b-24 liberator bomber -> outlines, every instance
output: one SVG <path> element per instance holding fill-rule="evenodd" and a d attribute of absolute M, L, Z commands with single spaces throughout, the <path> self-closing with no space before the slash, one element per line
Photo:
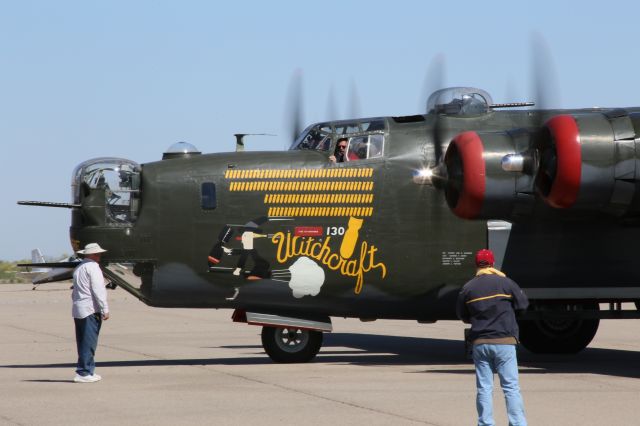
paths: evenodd
<path fill-rule="evenodd" d="M 597 108 L 570 110 L 530 109 L 531 104 L 494 104 L 488 93 L 475 88 L 461 87 L 438 90 L 429 98 L 427 114 L 314 123 L 302 132 L 286 152 L 237 152 L 202 154 L 190 144 L 178 143 L 165 152 L 162 160 L 145 164 L 118 158 L 99 158 L 82 162 L 73 172 L 72 203 L 22 202 L 71 208 L 70 240 L 74 251 L 93 241 L 108 249 L 102 266 L 107 278 L 152 307 L 221 308 L 233 310 L 232 320 L 262 326 L 262 344 L 271 358 L 279 362 L 306 362 L 321 349 L 323 332 L 332 331 L 331 317 L 416 320 L 422 322 L 455 319 L 455 301 L 460 288 L 474 272 L 474 251 L 488 246 L 497 256 L 497 266 L 522 287 L 532 302 L 529 310 L 520 317 L 521 342 L 533 352 L 577 352 L 589 344 L 603 318 L 639 318 L 637 309 L 624 309 L 623 302 L 640 302 L 640 271 L 636 249 L 640 240 L 640 108 Z"/>

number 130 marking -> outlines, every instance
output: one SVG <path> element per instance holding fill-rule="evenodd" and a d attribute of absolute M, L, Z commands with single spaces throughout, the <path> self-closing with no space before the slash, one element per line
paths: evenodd
<path fill-rule="evenodd" d="M 345 227 L 340 227 L 330 226 L 326 228 L 326 235 L 330 236 L 334 236 L 338 235 L 340 236 L 344 235 L 345 231 Z"/>

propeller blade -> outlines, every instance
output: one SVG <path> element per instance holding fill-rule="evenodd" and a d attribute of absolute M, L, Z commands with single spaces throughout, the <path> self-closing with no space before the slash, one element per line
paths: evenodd
<path fill-rule="evenodd" d="M 354 79 L 352 79 L 351 84 L 350 98 L 349 113 L 349 118 L 355 118 L 360 117 L 361 113 L 360 112 L 360 101 L 356 84 Z"/>
<path fill-rule="evenodd" d="M 532 82 L 537 110 L 546 110 L 552 108 L 559 108 L 559 92 L 554 63 L 548 44 L 540 33 L 534 32 L 531 37 L 532 55 Z M 538 191 L 545 192 L 551 185 L 555 177 L 555 170 L 557 158 L 556 150 L 549 144 L 542 127 L 548 117 L 543 111 L 539 111 L 536 115 L 532 124 L 538 128 L 533 144 L 531 155 L 539 156 L 539 162 L 535 185 Z"/>
<path fill-rule="evenodd" d="M 443 88 L 445 84 L 445 55 L 439 52 L 431 61 L 427 70 L 423 84 L 423 88 L 419 108 L 427 113 L 427 104 L 429 96 L 434 92 Z M 430 134 L 426 136 L 431 139 L 433 144 L 435 160 L 435 165 L 440 164 L 443 156 L 442 139 L 442 128 L 441 121 L 438 114 L 434 114 L 434 122 Z"/>
<path fill-rule="evenodd" d="M 332 84 L 329 89 L 327 101 L 326 118 L 327 121 L 335 120 L 339 119 L 339 115 L 337 103 L 335 95 L 335 88 L 333 84 Z"/>
<path fill-rule="evenodd" d="M 287 126 L 290 130 L 290 138 L 292 142 L 298 137 L 303 129 L 303 111 L 302 88 L 302 71 L 298 68 L 294 73 L 291 79 L 287 101 L 287 110 L 286 112 Z"/>
<path fill-rule="evenodd" d="M 547 109 L 560 107 L 559 97 L 559 90 L 553 57 L 550 52 L 549 46 L 544 38 L 540 33 L 534 32 L 532 35 L 532 77 L 534 96 L 534 100 L 538 109 Z"/>
<path fill-rule="evenodd" d="M 424 111 L 426 109 L 429 96 L 434 92 L 445 87 L 445 55 L 442 53 L 437 53 L 432 59 L 427 69 L 423 83 L 423 87 L 419 101 L 419 110 Z"/>
<path fill-rule="evenodd" d="M 435 161 L 436 165 L 440 164 L 443 156 L 442 139 L 442 132 L 441 121 L 437 113 L 434 118 L 435 118 L 432 130 L 431 136 L 433 141 L 434 147 L 434 151 Z"/>

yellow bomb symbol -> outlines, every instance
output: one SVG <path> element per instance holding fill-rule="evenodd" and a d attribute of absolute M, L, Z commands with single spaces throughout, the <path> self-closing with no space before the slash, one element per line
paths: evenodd
<path fill-rule="evenodd" d="M 347 259 L 351 257 L 354 251 L 357 241 L 359 237 L 359 232 L 363 223 L 363 219 L 359 219 L 354 217 L 350 217 L 348 222 L 348 226 L 343 238 L 340 248 L 340 254 L 342 258 Z"/>

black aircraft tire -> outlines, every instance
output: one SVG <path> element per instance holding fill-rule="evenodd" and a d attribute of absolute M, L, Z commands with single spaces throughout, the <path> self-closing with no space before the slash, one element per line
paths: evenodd
<path fill-rule="evenodd" d="M 576 353 L 586 348 L 596 334 L 599 324 L 599 319 L 577 319 L 555 320 L 528 320 L 519 322 L 520 336 L 520 340 L 524 347 L 530 351 L 536 353 L 545 354 L 569 354 Z M 584 306 L 591 310 L 598 310 L 598 305 L 596 304 Z"/>
<path fill-rule="evenodd" d="M 284 328 L 268 327 L 264 326 L 262 330 L 261 337 L 263 347 L 265 351 L 274 362 L 281 363 L 303 363 L 311 361 L 317 354 L 322 346 L 323 338 L 322 332 L 311 330 L 303 330 L 295 328 Z"/>

